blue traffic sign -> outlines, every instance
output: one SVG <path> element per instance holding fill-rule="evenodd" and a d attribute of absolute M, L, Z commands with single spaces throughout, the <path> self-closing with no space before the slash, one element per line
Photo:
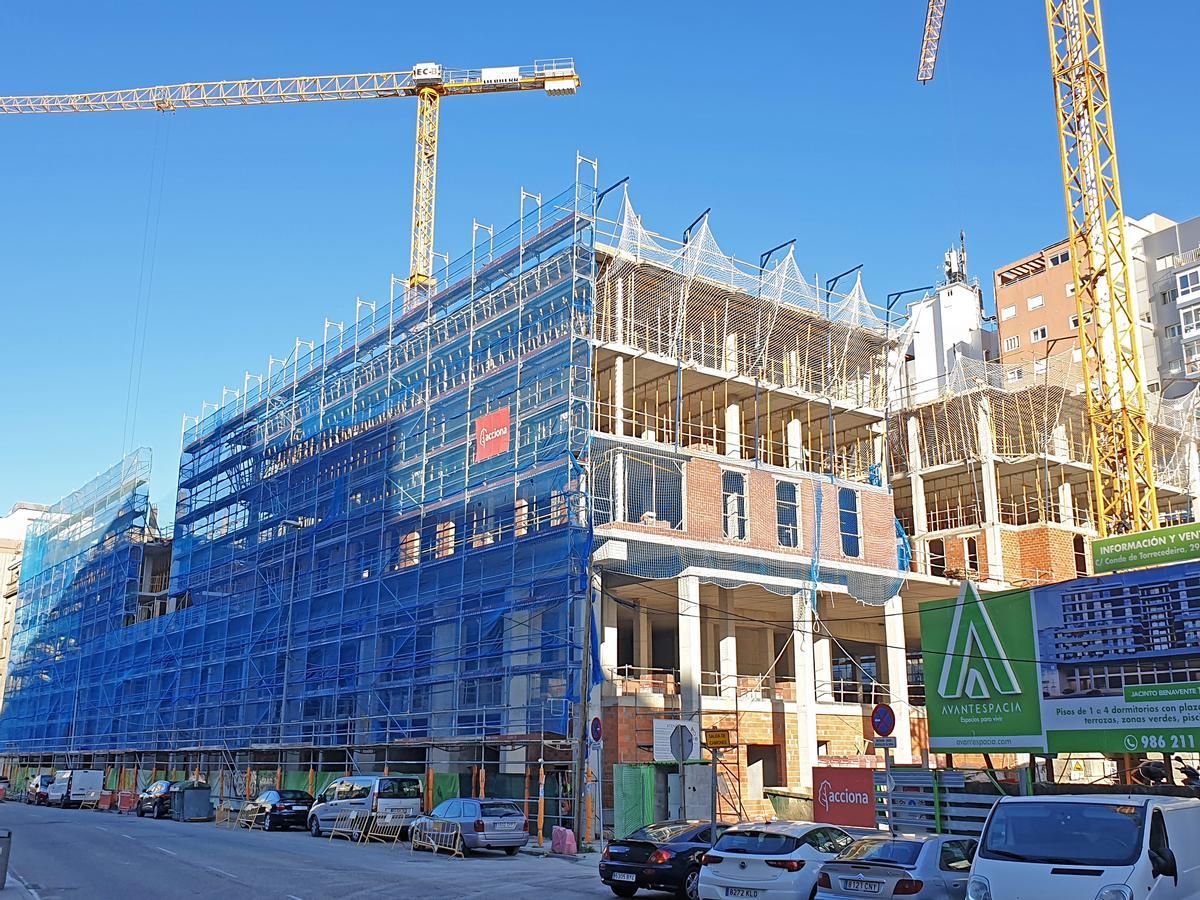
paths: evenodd
<path fill-rule="evenodd" d="M 890 736 L 896 725 L 896 717 L 894 711 L 888 704 L 880 703 L 873 708 L 871 715 L 871 721 L 875 734 L 884 737 Z"/>

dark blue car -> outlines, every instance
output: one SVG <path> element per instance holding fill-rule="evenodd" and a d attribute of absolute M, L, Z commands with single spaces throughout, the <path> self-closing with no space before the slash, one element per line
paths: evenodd
<path fill-rule="evenodd" d="M 703 854 L 711 848 L 714 837 L 718 837 L 730 826 L 717 822 L 715 836 L 708 821 L 667 821 L 644 826 L 622 839 L 610 841 L 603 852 L 599 866 L 601 880 L 619 897 L 633 897 L 640 888 L 673 892 L 681 900 L 697 900 L 699 873 Z"/>

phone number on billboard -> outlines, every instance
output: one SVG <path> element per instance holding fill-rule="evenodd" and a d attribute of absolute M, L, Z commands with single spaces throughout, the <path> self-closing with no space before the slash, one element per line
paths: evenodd
<path fill-rule="evenodd" d="M 1180 734 L 1153 734 L 1127 735 L 1124 742 L 1128 750 L 1132 751 L 1137 750 L 1195 750 L 1197 746 L 1196 735 L 1187 733 Z"/>

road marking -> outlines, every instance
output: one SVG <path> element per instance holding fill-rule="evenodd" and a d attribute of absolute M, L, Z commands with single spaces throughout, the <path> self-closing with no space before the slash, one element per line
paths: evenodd
<path fill-rule="evenodd" d="M 169 850 L 155 845 L 155 849 L 165 853 L 174 856 L 179 855 L 174 851 Z"/>
<path fill-rule="evenodd" d="M 41 895 L 34 889 L 30 885 L 28 881 L 22 877 L 14 870 L 10 869 L 9 872 L 35 900 L 41 900 Z"/>
<path fill-rule="evenodd" d="M 239 880 L 237 876 L 233 874 L 215 867 L 205 866 L 208 870 L 237 881 Z"/>
<path fill-rule="evenodd" d="M 302 900 L 302 898 L 300 898 L 294 895 L 286 895 L 286 900 Z"/>
<path fill-rule="evenodd" d="M 120 833 L 120 836 L 130 840 L 136 840 L 136 838 L 131 835 L 123 833 Z"/>

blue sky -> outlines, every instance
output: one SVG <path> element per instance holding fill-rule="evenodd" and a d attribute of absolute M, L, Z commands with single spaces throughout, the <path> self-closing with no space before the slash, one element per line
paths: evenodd
<path fill-rule="evenodd" d="M 973 271 L 988 285 L 993 267 L 1059 239 L 1064 219 L 1041 2 L 952 3 L 936 81 L 922 88 L 913 79 L 923 17 L 922 0 L 861 0 L 857 3 L 509 4 L 290 3 L 244 4 L 69 3 L 9 5 L 0 39 L 0 94 L 67 92 L 213 79 L 396 70 L 427 59 L 460 66 L 519 64 L 547 56 L 574 55 L 585 84 L 577 97 L 495 96 L 448 101 L 443 108 L 437 244 L 454 256 L 468 249 L 471 217 L 499 225 L 515 219 L 519 187 L 552 195 L 570 182 L 575 150 L 599 158 L 602 184 L 633 176 L 632 197 L 651 228 L 674 236 L 707 206 L 722 247 L 747 258 L 794 236 L 801 269 L 823 277 L 862 262 L 871 297 L 936 280 L 944 248 L 965 228 Z M 149 310 L 134 442 L 155 450 L 154 498 L 172 519 L 181 419 L 291 349 L 295 337 L 319 338 L 324 319 L 352 320 L 356 296 L 386 300 L 389 274 L 406 270 L 414 104 L 396 100 L 156 113 L 4 117 L 0 153 L 5 199 L 0 225 L 0 366 L 4 428 L 0 432 L 0 513 L 17 500 L 53 501 L 114 462 L 125 448 L 132 326 L 140 292 Z M 1185 0 L 1106 0 L 1105 14 L 1127 212 L 1186 218 L 1200 213 L 1200 188 L 1194 174 L 1199 121 L 1184 114 L 1183 97 L 1195 83 L 1194 60 L 1174 48 L 1172 36 L 1197 30 L 1200 9 Z"/>

